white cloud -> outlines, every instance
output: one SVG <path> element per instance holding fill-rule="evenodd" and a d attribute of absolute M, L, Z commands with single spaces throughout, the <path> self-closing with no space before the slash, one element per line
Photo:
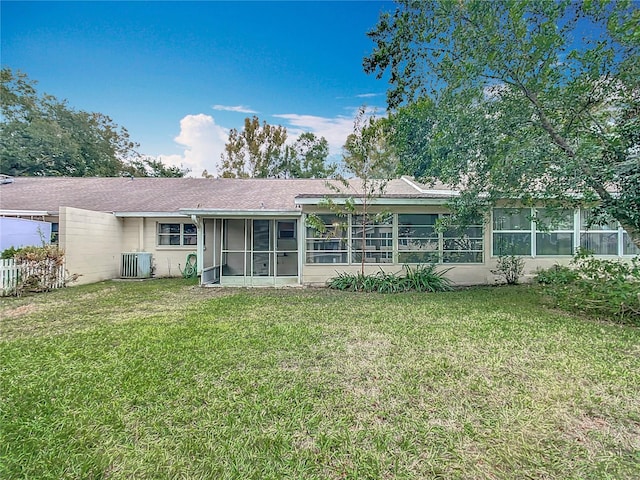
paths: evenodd
<path fill-rule="evenodd" d="M 214 110 L 235 112 L 253 114 L 257 114 L 258 112 L 249 108 L 249 107 L 242 105 L 233 106 L 217 105 L 213 105 L 212 107 Z"/>
<path fill-rule="evenodd" d="M 355 96 L 358 98 L 370 98 L 377 97 L 383 95 L 380 93 L 367 93 L 363 94 L 359 94 Z"/>
<path fill-rule="evenodd" d="M 312 132 L 318 136 L 326 138 L 329 144 L 330 154 L 333 155 L 341 154 L 343 146 L 349 134 L 353 133 L 354 121 L 359 108 L 353 108 L 353 116 L 340 116 L 329 118 L 310 115 L 290 114 L 278 114 L 273 116 L 289 121 L 289 125 L 285 125 L 289 134 L 294 138 L 304 132 Z M 377 108 L 365 107 L 365 117 L 374 116 L 379 116 Z"/>
<path fill-rule="evenodd" d="M 353 118 L 349 117 L 341 116 L 330 118 L 309 115 L 291 114 L 278 114 L 273 116 L 287 120 L 290 126 L 296 128 L 291 128 L 287 125 L 287 130 L 292 136 L 296 136 L 304 132 L 312 132 L 318 136 L 325 137 L 329 144 L 330 152 L 332 154 L 340 153 L 348 135 L 353 131 Z"/>
<path fill-rule="evenodd" d="M 210 174 L 217 174 L 221 155 L 228 137 L 228 130 L 221 126 L 216 124 L 213 117 L 203 114 L 188 115 L 180 120 L 180 134 L 173 139 L 180 145 L 184 147 L 184 153 L 180 155 L 160 155 L 160 160 L 167 164 L 185 167 L 190 169 L 189 176 L 200 177 L 205 168 Z"/>

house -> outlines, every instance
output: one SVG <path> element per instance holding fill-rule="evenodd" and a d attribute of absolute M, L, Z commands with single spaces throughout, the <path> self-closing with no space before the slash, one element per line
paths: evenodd
<path fill-rule="evenodd" d="M 88 283 L 122 276 L 124 255 L 150 253 L 155 276 L 180 276 L 188 254 L 196 254 L 201 283 L 237 286 L 323 284 L 338 271 L 359 271 L 363 258 L 368 271 L 374 272 L 382 268 L 397 272 L 405 264 L 435 262 L 451 268 L 446 275 L 459 285 L 494 283 L 493 270 L 498 254 L 513 253 L 525 257 L 527 275 L 554 264 L 568 262 L 576 248 L 581 245 L 609 258 L 625 258 L 639 253 L 624 230 L 615 223 L 586 230 L 590 210 L 567 211 L 554 230 L 538 228 L 531 209 L 495 208 L 489 219 L 463 228 L 436 229 L 436 221 L 448 214 L 446 203 L 456 192 L 441 185 L 430 187 L 404 177 L 390 181 L 383 196 L 372 202 L 371 211 L 386 213 L 377 223 L 366 222 L 357 214 L 340 217 L 321 205 L 328 195 L 338 204 L 346 199 L 328 187 L 325 180 L 301 179 L 110 178 L 18 177 L 0 184 L 0 216 L 49 222 L 66 254 L 67 268 L 71 274 L 80 274 L 80 283 Z M 325 226 L 324 231 L 307 225 L 307 217 L 313 213 Z M 354 192 L 359 191 L 359 180 L 351 180 Z M 535 213 L 541 220 L 546 216 L 543 208 Z"/>

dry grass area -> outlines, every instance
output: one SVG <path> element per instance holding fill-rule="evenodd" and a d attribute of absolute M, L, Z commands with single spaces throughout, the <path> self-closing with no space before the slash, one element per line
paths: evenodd
<path fill-rule="evenodd" d="M 157 280 L 150 282 L 110 282 L 20 299 L 1 299 L 0 362 L 0 478 L 208 478 L 385 479 L 640 478 L 640 330 L 554 312 L 539 305 L 537 292 L 529 287 L 472 289 L 436 294 L 352 294 L 321 289 L 249 290 L 202 289 L 182 280 Z"/>

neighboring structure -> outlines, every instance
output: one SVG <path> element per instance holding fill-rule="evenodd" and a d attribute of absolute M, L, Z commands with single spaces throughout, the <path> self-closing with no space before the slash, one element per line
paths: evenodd
<path fill-rule="evenodd" d="M 498 255 L 512 253 L 526 257 L 526 274 L 532 274 L 536 269 L 568 261 L 577 247 L 583 245 L 599 255 L 622 257 L 638 254 L 638 250 L 619 226 L 613 224 L 586 230 L 589 210 L 567 211 L 559 226 L 552 231 L 537 228 L 529 209 L 496 208 L 487 222 L 480 221 L 475 225 L 438 232 L 435 221 L 447 214 L 446 203 L 457 193 L 441 186 L 428 187 L 406 177 L 389 182 L 384 195 L 374 201 L 372 209 L 389 214 L 386 219 L 374 225 L 365 224 L 365 249 L 361 248 L 363 221 L 357 214 L 341 218 L 320 206 L 327 195 L 337 203 L 344 200 L 327 187 L 325 180 L 289 179 L 102 178 L 18 177 L 11 182 L 0 184 L 0 217 L 48 221 L 59 236 L 59 245 L 66 251 L 66 264 L 70 274 L 80 274 L 79 283 L 88 283 L 122 276 L 123 259 L 137 252 L 150 253 L 155 276 L 179 276 L 189 253 L 196 253 L 201 284 L 242 285 L 280 285 L 323 284 L 338 271 L 359 271 L 363 250 L 368 270 L 373 272 L 381 268 L 397 272 L 403 264 L 437 262 L 453 268 L 446 275 L 459 285 L 494 283 L 493 269 Z M 327 231 L 322 234 L 306 225 L 306 216 L 313 212 L 324 221 Z M 544 209 L 538 209 L 536 217 L 545 218 Z M 359 180 L 351 183 L 357 193 Z"/>
<path fill-rule="evenodd" d="M 51 240 L 52 224 L 48 222 L 34 220 L 22 218 L 8 217 L 0 217 L 0 252 L 11 247 L 18 248 L 28 246 L 41 246 Z"/>

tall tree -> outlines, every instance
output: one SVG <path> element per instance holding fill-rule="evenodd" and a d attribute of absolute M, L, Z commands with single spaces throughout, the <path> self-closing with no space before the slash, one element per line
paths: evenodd
<path fill-rule="evenodd" d="M 640 14 L 636 3 L 630 0 L 573 2 L 506 0 L 491 2 L 480 0 L 399 0 L 394 13 L 383 13 L 369 36 L 376 43 L 372 53 L 364 59 L 364 71 L 382 76 L 388 71 L 391 87 L 387 93 L 388 106 L 394 111 L 393 121 L 403 170 L 427 178 L 436 178 L 462 189 L 463 194 L 455 206 L 470 209 L 489 206 L 500 198 L 515 198 L 527 205 L 542 201 L 561 208 L 581 202 L 596 205 L 603 217 L 615 217 L 640 247 L 640 152 L 638 114 L 640 108 Z"/>
<path fill-rule="evenodd" d="M 0 173 L 17 176 L 119 176 L 125 174 L 133 174 L 139 176 L 174 176 L 178 173 L 158 160 L 141 157 L 136 150 L 139 145 L 132 141 L 127 130 L 115 124 L 111 118 L 103 114 L 73 110 L 67 103 L 47 94 L 39 95 L 36 89 L 36 83 L 20 72 L 15 73 L 4 67 L 0 74 Z"/>
<path fill-rule="evenodd" d="M 303 132 L 296 140 L 293 145 L 288 146 L 278 169 L 277 176 L 283 178 L 327 178 L 331 176 L 336 172 L 337 166 L 331 163 L 328 163 L 329 149 L 328 141 L 323 137 L 317 137 L 314 133 L 308 132 Z"/>
<path fill-rule="evenodd" d="M 257 116 L 245 119 L 243 130 L 231 129 L 224 153 L 221 155 L 222 163 L 221 177 L 246 178 L 252 177 L 267 178 L 327 178 L 335 172 L 337 166 L 327 163 L 329 152 L 328 143 L 326 139 L 309 132 L 301 134 L 291 146 L 287 144 L 287 129 L 282 126 L 272 126 L 265 121 L 261 123 Z"/>
<path fill-rule="evenodd" d="M 386 222 L 389 218 L 388 212 L 378 210 L 372 211 L 372 205 L 375 199 L 384 195 L 388 182 L 396 174 L 395 157 L 387 139 L 388 128 L 384 121 L 372 115 L 368 115 L 365 107 L 361 107 L 356 116 L 352 133 L 348 136 L 343 149 L 344 174 L 334 175 L 336 182 L 327 181 L 327 186 L 341 197 L 345 198 L 344 204 L 335 202 L 332 196 L 327 196 L 321 204 L 342 217 L 352 214 L 357 238 L 352 239 L 356 252 L 361 264 L 361 273 L 364 274 L 365 268 L 368 230 L 372 225 Z M 311 215 L 306 218 L 309 225 L 316 229 L 322 234 L 326 233 L 326 227 L 319 217 Z"/>
<path fill-rule="evenodd" d="M 221 155 L 222 163 L 222 177 L 245 178 L 251 177 L 266 178 L 276 176 L 278 168 L 286 152 L 286 145 L 287 133 L 286 128 L 279 126 L 273 126 L 264 121 L 261 125 L 258 117 L 245 118 L 244 127 L 241 132 L 236 129 L 231 129 L 224 153 Z"/>

